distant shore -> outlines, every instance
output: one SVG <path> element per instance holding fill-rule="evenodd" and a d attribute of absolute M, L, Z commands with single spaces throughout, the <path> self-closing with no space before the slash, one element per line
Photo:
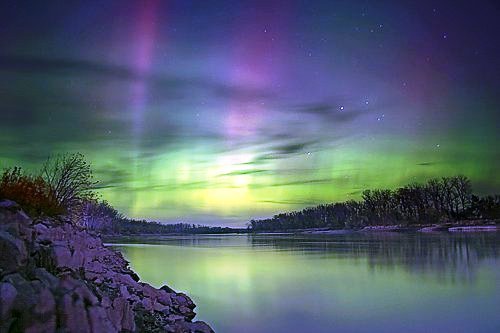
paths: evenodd
<path fill-rule="evenodd" d="M 101 236 L 105 243 L 115 243 L 120 241 L 127 242 L 133 241 L 138 238 L 142 239 L 155 240 L 161 241 L 162 237 L 188 236 L 199 235 L 243 235 L 247 234 L 252 235 L 289 235 L 293 234 L 316 235 L 334 235 L 369 232 L 387 232 L 410 233 L 419 232 L 423 233 L 442 232 L 496 232 L 500 231 L 500 220 L 468 220 L 457 223 L 429 224 L 415 225 L 408 226 L 406 225 L 391 225 L 369 226 L 358 229 L 343 229 L 321 228 L 310 228 L 267 231 L 255 232 L 247 231 L 245 232 L 240 229 L 235 229 L 235 233 L 166 233 L 144 234 L 110 234 Z"/>
<path fill-rule="evenodd" d="M 368 226 L 358 229 L 342 229 L 320 228 L 295 229 L 274 231 L 260 232 L 255 234 L 316 234 L 320 235 L 335 234 L 341 234 L 365 232 L 449 232 L 495 232 L 500 231 L 500 220 L 471 220 L 469 221 L 461 221 L 457 223 L 449 223 L 426 225 L 390 225 Z"/>
<path fill-rule="evenodd" d="M 355 230 L 353 229 L 340 229 L 318 228 L 302 229 L 260 233 L 257 234 L 295 233 L 296 234 L 308 234 L 319 235 L 340 234 L 364 232 L 493 232 L 500 231 L 500 220 L 468 220 L 466 221 L 461 221 L 458 223 L 449 223 L 426 225 L 427 224 L 409 226 L 405 225 L 387 225 L 367 226 L 363 228 Z"/>

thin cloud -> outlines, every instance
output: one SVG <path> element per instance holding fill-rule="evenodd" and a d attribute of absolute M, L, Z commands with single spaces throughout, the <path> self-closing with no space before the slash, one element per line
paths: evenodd
<path fill-rule="evenodd" d="M 243 170 L 235 171 L 218 175 L 218 177 L 225 176 L 233 176 L 242 175 L 257 174 L 270 172 L 270 170 L 260 169 L 257 169 L 253 170 Z"/>

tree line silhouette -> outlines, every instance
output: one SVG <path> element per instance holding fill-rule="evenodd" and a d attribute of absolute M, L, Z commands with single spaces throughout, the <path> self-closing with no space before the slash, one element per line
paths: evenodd
<path fill-rule="evenodd" d="M 121 214 L 106 201 L 87 201 L 83 211 L 83 215 L 80 219 L 82 226 L 89 230 L 94 230 L 104 234 L 117 235 L 157 234 L 195 234 L 218 233 L 231 233 L 242 230 L 226 227 L 215 227 L 200 225 L 183 223 L 165 224 L 143 220 L 137 220 L 128 218 Z"/>
<path fill-rule="evenodd" d="M 126 235 L 130 234 L 215 233 L 227 233 L 247 230 L 243 229 L 235 229 L 224 227 L 213 227 L 183 223 L 169 224 L 130 219 L 120 213 L 107 202 L 100 200 L 95 188 L 98 182 L 94 180 L 91 166 L 81 153 L 65 154 L 49 157 L 38 173 L 27 173 L 20 167 L 9 168 L 4 170 L 0 177 L 0 200 L 5 199 L 16 201 L 31 217 L 54 217 L 63 216 L 63 221 L 77 225 L 86 229 L 106 234 L 115 234 Z"/>
<path fill-rule="evenodd" d="M 349 229 L 357 229 L 367 226 L 406 225 L 417 225 L 441 223 L 455 223 L 462 220 L 481 219 L 500 219 L 500 195 L 480 197 L 473 194 L 470 180 L 464 176 L 460 175 L 452 177 L 434 178 L 423 184 L 414 183 L 392 190 L 387 189 L 365 190 L 360 201 L 350 200 L 345 202 L 326 204 L 308 208 L 298 211 L 278 214 L 269 219 L 251 220 L 248 224 L 248 229 L 254 232 L 314 228 Z"/>
<path fill-rule="evenodd" d="M 446 177 L 430 180 L 424 184 L 410 184 L 396 189 L 365 190 L 360 201 L 351 200 L 344 202 L 320 205 L 292 212 L 278 214 L 269 219 L 251 220 L 246 229 L 237 229 L 225 227 L 213 227 L 183 223 L 169 224 L 130 219 L 121 214 L 107 202 L 99 200 L 94 190 L 96 183 L 93 177 L 91 167 L 82 154 L 66 154 L 49 158 L 38 174 L 28 174 L 18 167 L 4 170 L 0 178 L 0 199 L 16 200 L 32 217 L 65 215 L 68 221 L 88 229 L 110 234 L 155 234 L 178 233 L 219 233 L 273 231 L 314 228 L 347 229 L 358 229 L 367 226 L 406 225 L 406 226 L 441 223 L 455 223 L 460 221 L 478 219 L 491 220 L 500 219 L 500 195 L 480 197 L 473 194 L 470 180 L 464 176 Z"/>

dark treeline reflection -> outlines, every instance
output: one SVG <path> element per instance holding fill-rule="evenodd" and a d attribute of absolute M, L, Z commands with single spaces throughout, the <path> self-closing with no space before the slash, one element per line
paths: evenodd
<path fill-rule="evenodd" d="M 430 273 L 441 279 L 452 280 L 470 281 L 474 279 L 479 262 L 483 260 L 499 258 L 500 252 L 500 234 L 496 232 L 484 233 L 459 233 L 455 234 L 443 233 L 429 235 L 417 233 L 408 234 L 394 233 L 357 233 L 331 236 L 309 235 L 291 236 L 287 235 L 279 236 L 275 235 L 271 236 L 260 235 L 248 237 L 252 246 L 257 248 L 271 246 L 280 251 L 299 251 L 305 254 L 311 254 L 350 259 L 367 259 L 369 266 L 375 270 L 379 268 L 390 269 L 401 266 L 413 273 Z"/>
<path fill-rule="evenodd" d="M 357 260 L 361 265 L 366 260 L 371 269 L 375 271 L 379 269 L 394 269 L 402 267 L 412 274 L 430 275 L 444 282 L 471 282 L 475 279 L 478 267 L 481 261 L 500 258 L 500 233 L 496 232 L 468 233 L 437 233 L 433 234 L 411 233 L 385 233 L 352 233 L 332 235 L 317 235 L 313 234 L 291 235 L 268 234 L 220 235 L 137 236 L 122 237 L 113 239 L 114 243 L 136 244 L 140 246 L 147 244 L 154 246 L 159 245 L 206 248 L 225 248 L 231 251 L 273 251 L 293 253 L 307 258 L 311 256 L 336 259 Z"/>

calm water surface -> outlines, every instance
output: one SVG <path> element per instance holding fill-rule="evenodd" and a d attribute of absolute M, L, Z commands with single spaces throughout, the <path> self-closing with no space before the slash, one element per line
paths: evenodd
<path fill-rule="evenodd" d="M 142 280 L 158 287 L 167 284 L 175 290 L 186 292 L 197 305 L 197 319 L 205 320 L 218 332 L 438 332 L 500 332 L 500 233 L 434 234 L 358 234 L 317 236 L 266 235 L 218 235 L 184 236 L 138 239 L 113 245 L 122 251 Z"/>

